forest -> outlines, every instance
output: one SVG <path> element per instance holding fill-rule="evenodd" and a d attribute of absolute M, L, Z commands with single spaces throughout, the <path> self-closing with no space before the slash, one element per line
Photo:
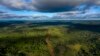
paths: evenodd
<path fill-rule="evenodd" d="M 57 23 L 57 25 L 55 21 L 55 25 L 52 21 L 52 23 L 48 22 L 43 23 L 43 22 L 39 24 L 40 23 L 32 23 L 26 22 L 28 23 L 24 22 L 0 22 L 0 56 L 100 56 L 100 25 L 98 24 L 93 24 L 93 22 L 88 24 L 87 23 L 79 24 L 81 23 L 77 23 L 73 22 L 75 23 L 70 22 L 64 23 L 65 22 L 61 23 Z"/>

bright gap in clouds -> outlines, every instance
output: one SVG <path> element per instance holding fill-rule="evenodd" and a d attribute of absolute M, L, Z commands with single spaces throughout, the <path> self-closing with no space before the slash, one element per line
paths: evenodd
<path fill-rule="evenodd" d="M 54 13 L 44 13 L 33 11 L 10 11 L 11 14 L 21 15 L 24 16 L 22 15 L 26 16 L 24 15 L 29 16 L 45 16 L 52 17 L 52 16 L 56 14 Z"/>

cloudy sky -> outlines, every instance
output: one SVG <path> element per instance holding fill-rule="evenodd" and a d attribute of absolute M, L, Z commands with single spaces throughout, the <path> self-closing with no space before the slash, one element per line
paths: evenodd
<path fill-rule="evenodd" d="M 68 16 L 68 14 L 71 15 L 75 16 L 79 16 L 82 17 L 80 16 L 94 15 L 98 17 L 97 15 L 100 15 L 100 0 L 0 0 L 0 18 L 4 18 L 3 17 L 9 15 L 13 15 L 28 16 L 37 16 L 35 15 L 39 16 L 43 16 L 41 15 L 45 16 L 54 17 L 52 16 L 57 16 L 61 15 Z M 2 16 L 2 14 L 6 14 L 4 15 Z"/>

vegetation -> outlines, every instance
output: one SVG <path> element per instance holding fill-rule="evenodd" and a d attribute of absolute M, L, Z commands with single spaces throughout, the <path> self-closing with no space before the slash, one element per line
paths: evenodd
<path fill-rule="evenodd" d="M 6 26 L 0 27 L 0 56 L 100 56 L 100 34 L 99 30 L 96 29 L 100 29 L 100 28 L 96 27 L 93 26 L 94 29 L 88 29 L 84 26 L 76 27 L 76 25 L 74 26 L 62 25 L 54 26 L 48 25 L 50 26 L 34 26 L 36 27 L 32 26 L 23 24 L 24 25 L 19 24 L 21 25 Z M 97 30 L 94 30 L 95 29 Z"/>

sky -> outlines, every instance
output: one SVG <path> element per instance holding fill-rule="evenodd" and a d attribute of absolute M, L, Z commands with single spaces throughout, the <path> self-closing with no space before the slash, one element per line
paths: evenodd
<path fill-rule="evenodd" d="M 9 15 L 24 16 L 42 16 L 53 17 L 61 15 L 61 16 L 64 15 L 62 16 L 67 16 L 71 17 L 69 16 L 73 17 L 71 16 L 76 17 L 76 16 L 80 17 L 90 15 L 97 15 L 94 17 L 98 18 L 96 17 L 100 17 L 98 15 L 100 15 L 100 0 L 0 0 L 0 18 L 2 18 L 2 19 L 8 16 Z"/>
<path fill-rule="evenodd" d="M 0 11 L 11 14 L 22 15 L 32 16 L 33 14 L 33 16 L 36 15 L 42 15 L 51 16 L 49 17 L 53 16 L 54 13 L 47 13 L 49 12 L 45 13 L 41 12 L 32 10 L 14 10 L 2 5 L 0 5 Z"/>

